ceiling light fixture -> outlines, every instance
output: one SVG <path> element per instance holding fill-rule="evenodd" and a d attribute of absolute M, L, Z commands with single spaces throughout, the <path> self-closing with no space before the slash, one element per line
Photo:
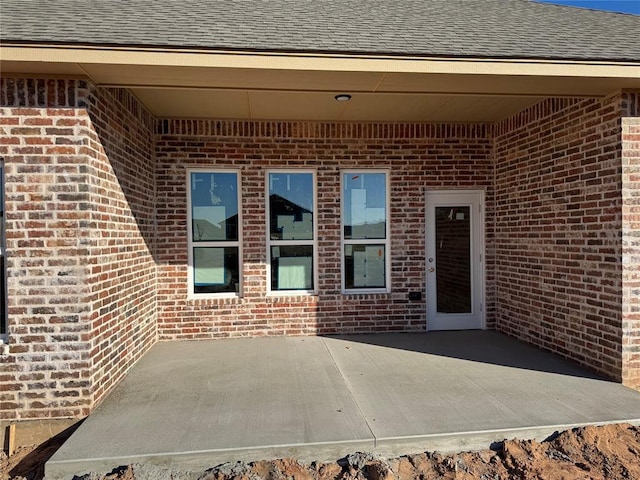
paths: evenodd
<path fill-rule="evenodd" d="M 342 102 L 349 101 L 352 97 L 351 95 L 347 94 L 339 94 L 334 97 L 336 101 Z"/>

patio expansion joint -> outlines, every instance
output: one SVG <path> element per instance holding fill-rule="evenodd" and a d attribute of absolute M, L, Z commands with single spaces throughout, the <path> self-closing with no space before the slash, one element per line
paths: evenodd
<path fill-rule="evenodd" d="M 378 445 L 378 440 L 357 399 L 357 397 L 354 392 L 354 388 L 349 381 L 338 364 L 324 338 L 322 338 L 322 342 L 331 360 L 347 388 L 353 402 L 357 408 L 359 413 L 361 417 L 364 421 L 371 435 L 374 445 L 375 449 Z"/>

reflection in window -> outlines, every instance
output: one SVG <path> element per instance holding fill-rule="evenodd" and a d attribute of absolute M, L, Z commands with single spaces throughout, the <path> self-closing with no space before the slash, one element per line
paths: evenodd
<path fill-rule="evenodd" d="M 237 172 L 219 171 L 192 171 L 189 177 L 189 193 L 191 224 L 189 239 L 190 243 L 193 293 L 197 294 L 208 293 L 239 293 L 240 287 L 239 214 L 239 184 Z"/>
<path fill-rule="evenodd" d="M 311 292 L 315 290 L 314 276 L 315 224 L 314 212 L 315 194 L 315 172 L 305 172 L 273 171 L 267 173 L 267 186 L 269 202 L 269 231 L 267 239 L 271 272 L 270 279 L 270 291 L 298 290 Z"/>
<path fill-rule="evenodd" d="M 344 211 L 344 239 L 386 239 L 386 173 L 350 173 L 344 175 L 344 195 L 343 199 Z"/>
<path fill-rule="evenodd" d="M 191 198 L 193 238 L 193 242 L 222 241 L 229 241 L 238 240 L 238 198 L 237 173 L 227 173 L 199 172 L 191 174 Z"/>
<path fill-rule="evenodd" d="M 358 244 L 354 245 L 346 244 L 344 247 L 345 251 L 344 255 L 345 261 L 345 286 L 347 289 L 362 288 L 385 288 L 385 244 L 367 245 Z"/>
<path fill-rule="evenodd" d="M 235 247 L 195 247 L 193 251 L 194 293 L 237 292 L 239 281 L 239 268 L 238 249 Z"/>
<path fill-rule="evenodd" d="M 389 246 L 388 229 L 388 215 L 387 172 L 373 171 L 351 171 L 342 173 L 342 213 L 343 261 L 343 290 L 388 290 L 388 261 L 387 254 Z"/>
<path fill-rule="evenodd" d="M 313 245 L 283 245 L 281 246 L 271 246 L 271 290 L 313 290 Z"/>

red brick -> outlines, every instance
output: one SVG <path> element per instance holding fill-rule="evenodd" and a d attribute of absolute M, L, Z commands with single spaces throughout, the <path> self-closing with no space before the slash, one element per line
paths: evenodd
<path fill-rule="evenodd" d="M 640 136 L 640 93 L 627 92 L 607 100 L 549 99 L 495 125 L 409 124 L 190 120 L 155 120 L 127 90 L 87 87 L 85 81 L 49 79 L 42 104 L 3 105 L 2 122 L 11 132 L 2 148 L 6 171 L 10 352 L 3 357 L 1 418 L 29 418 L 85 415 L 114 386 L 159 337 L 166 340 L 276 335 L 425 330 L 425 304 L 407 304 L 408 291 L 424 291 L 425 188 L 474 188 L 486 190 L 487 325 L 573 359 L 636 388 L 640 387 L 639 245 L 633 234 L 639 230 L 638 140 Z M 242 169 L 244 292 L 242 299 L 187 299 L 185 166 Z M 314 168 L 317 172 L 320 275 L 318 296 L 266 297 L 264 173 L 267 168 Z M 340 169 L 385 167 L 391 170 L 392 294 L 341 295 L 340 291 Z M 36 102 L 37 96 L 23 95 L 21 102 Z M 41 136 L 45 126 L 54 137 Z"/>

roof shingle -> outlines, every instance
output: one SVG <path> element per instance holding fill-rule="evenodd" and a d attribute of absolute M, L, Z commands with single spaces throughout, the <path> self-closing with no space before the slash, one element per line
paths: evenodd
<path fill-rule="evenodd" d="M 0 38 L 2 42 L 135 46 L 253 51 L 294 52 L 496 58 L 579 59 L 621 61 L 640 61 L 640 16 L 611 13 L 539 3 L 528 0 L 150 0 L 3 0 L 0 28 Z"/>

